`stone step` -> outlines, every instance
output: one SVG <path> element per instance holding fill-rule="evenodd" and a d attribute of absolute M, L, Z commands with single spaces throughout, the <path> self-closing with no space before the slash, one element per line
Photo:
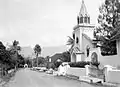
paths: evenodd
<path fill-rule="evenodd" d="M 103 83 L 103 79 L 95 78 L 96 77 L 85 76 L 81 76 L 80 75 L 79 80 L 85 81 L 91 83 L 99 83 L 97 82 Z"/>
<path fill-rule="evenodd" d="M 105 82 L 101 84 L 103 84 L 103 85 L 107 87 L 107 86 L 112 87 L 120 87 L 120 84 L 113 83 Z"/>

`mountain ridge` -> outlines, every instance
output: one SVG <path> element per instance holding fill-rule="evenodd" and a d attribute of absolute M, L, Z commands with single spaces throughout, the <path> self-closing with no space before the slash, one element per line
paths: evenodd
<path fill-rule="evenodd" d="M 65 45 L 61 45 L 59 46 L 55 46 L 43 47 L 41 52 L 41 56 L 45 57 L 48 56 L 52 56 L 57 53 L 61 53 L 67 51 L 68 49 L 69 48 Z"/>

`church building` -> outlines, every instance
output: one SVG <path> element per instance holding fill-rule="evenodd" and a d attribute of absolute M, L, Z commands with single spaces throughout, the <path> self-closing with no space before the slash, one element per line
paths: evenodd
<path fill-rule="evenodd" d="M 89 55 L 89 53 L 90 49 L 94 48 L 94 44 L 92 43 L 93 35 L 94 28 L 95 26 L 91 24 L 90 23 L 90 16 L 87 11 L 84 1 L 85 0 L 82 0 L 82 2 L 81 6 L 80 11 L 77 17 L 77 24 L 78 25 L 74 26 L 72 35 L 74 40 L 74 46 L 72 47 L 71 54 L 71 62 L 85 61 L 86 59 Z"/>

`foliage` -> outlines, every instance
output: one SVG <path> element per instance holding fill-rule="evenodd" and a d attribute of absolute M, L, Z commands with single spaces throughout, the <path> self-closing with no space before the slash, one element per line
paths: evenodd
<path fill-rule="evenodd" d="M 41 48 L 39 44 L 36 44 L 34 48 L 34 51 L 36 55 L 37 61 L 37 68 L 38 66 L 38 55 L 41 54 Z"/>
<path fill-rule="evenodd" d="M 32 58 L 31 60 L 29 57 L 24 59 L 25 60 L 25 64 L 29 65 L 28 66 L 28 67 L 32 67 Z"/>
<path fill-rule="evenodd" d="M 65 62 L 70 62 L 71 57 L 70 59 L 71 56 L 69 51 L 65 51 L 67 52 L 63 52 L 61 56 L 61 57 L 64 63 Z"/>
<path fill-rule="evenodd" d="M 54 63 L 47 63 L 47 67 L 46 65 L 47 69 L 53 68 L 51 69 L 55 69 L 56 68 Z"/>
<path fill-rule="evenodd" d="M 63 63 L 61 62 L 56 62 L 58 61 L 54 62 L 55 68 L 57 68 Z"/>
<path fill-rule="evenodd" d="M 89 65 L 91 63 L 89 62 L 82 61 L 80 62 L 71 62 L 69 63 L 70 67 L 76 67 L 81 68 L 85 68 L 85 65 Z"/>
<path fill-rule="evenodd" d="M 18 62 L 19 64 L 18 60 L 19 50 L 20 52 L 21 48 L 19 45 L 18 47 L 19 41 L 14 40 L 12 45 L 7 49 L 10 53 L 10 55 L 12 59 L 13 62 L 14 60 L 14 65 L 16 69 L 18 66 Z"/>
<path fill-rule="evenodd" d="M 41 54 L 41 48 L 39 44 L 36 44 L 34 48 L 34 51 L 36 55 Z"/>
<path fill-rule="evenodd" d="M 98 17 L 98 22 L 100 25 L 95 29 L 94 34 L 95 38 L 98 40 L 100 40 L 100 44 L 102 45 L 101 50 L 102 50 L 102 54 L 105 54 L 103 55 L 108 54 L 106 55 L 116 54 L 116 46 L 115 41 L 118 39 L 120 39 L 120 4 L 119 0 L 105 0 L 105 1 L 101 6 L 99 9 L 100 13 L 100 15 Z"/>
<path fill-rule="evenodd" d="M 18 55 L 18 59 L 17 60 L 18 64 L 18 68 L 23 68 L 23 67 L 25 63 L 25 59 L 20 55 Z"/>
<path fill-rule="evenodd" d="M 1 41 L 0 44 L 0 66 L 2 70 L 1 74 L 2 72 L 2 75 L 6 75 L 5 72 L 10 69 L 14 66 L 14 63 L 11 58 L 10 53 L 10 52 L 6 50 L 6 48 L 2 43 Z"/>
<path fill-rule="evenodd" d="M 44 57 L 37 57 L 39 58 L 35 58 L 33 60 L 33 66 L 37 66 L 37 59 L 38 59 L 38 66 L 45 66 L 47 62 Z"/>
<path fill-rule="evenodd" d="M 69 50 L 70 54 L 74 45 L 74 39 L 72 37 L 68 36 L 69 40 L 68 38 L 67 45 L 71 45 L 70 49 Z"/>

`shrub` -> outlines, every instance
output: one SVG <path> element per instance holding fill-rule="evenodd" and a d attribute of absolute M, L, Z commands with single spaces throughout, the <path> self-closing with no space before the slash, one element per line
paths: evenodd
<path fill-rule="evenodd" d="M 85 65 L 90 65 L 90 62 L 82 61 L 80 62 L 71 62 L 69 63 L 70 67 L 76 67 L 81 68 L 85 68 Z"/>
<path fill-rule="evenodd" d="M 54 63 L 55 67 L 56 68 L 57 68 L 63 63 L 61 62 L 56 62 Z"/>
<path fill-rule="evenodd" d="M 48 63 L 46 67 L 48 69 L 53 68 L 51 69 L 55 69 L 55 67 L 54 63 Z"/>

